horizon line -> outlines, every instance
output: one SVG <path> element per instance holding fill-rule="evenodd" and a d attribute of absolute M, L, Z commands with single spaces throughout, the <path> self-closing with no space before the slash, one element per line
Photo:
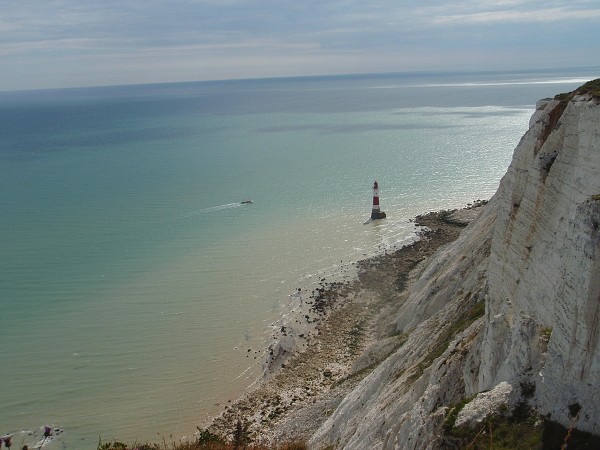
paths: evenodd
<path fill-rule="evenodd" d="M 457 69 L 453 68 L 441 69 L 419 69 L 400 71 L 363 72 L 328 74 L 296 75 L 257 77 L 224 78 L 220 79 L 166 81 L 146 82 L 138 83 L 134 82 L 130 83 L 105 84 L 57 87 L 49 87 L 26 89 L 18 89 L 0 90 L 0 94 L 10 94 L 55 91 L 96 89 L 142 86 L 157 86 L 181 84 L 220 83 L 248 81 L 290 80 L 334 78 L 345 77 L 358 77 L 405 75 L 428 74 L 493 74 L 510 73 L 516 71 L 523 73 L 541 71 L 577 69 L 600 69 L 599 63 L 589 65 L 545 66 L 528 67 L 518 66 L 510 68 L 469 68 Z M 572 78 L 565 80 L 557 80 L 556 83 L 564 82 L 566 83 L 573 82 Z"/>

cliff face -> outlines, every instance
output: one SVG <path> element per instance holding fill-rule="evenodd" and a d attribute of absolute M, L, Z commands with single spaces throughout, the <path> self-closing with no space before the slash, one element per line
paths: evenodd
<path fill-rule="evenodd" d="M 518 147 L 497 196 L 499 213 L 495 226 L 488 272 L 489 288 L 479 381 L 479 389 L 490 389 L 501 381 L 515 382 L 524 377 L 535 383 L 537 403 L 542 414 L 551 413 L 553 419 L 567 424 L 571 421 L 568 405 L 579 404 L 582 408 L 577 424 L 578 428 L 598 433 L 600 429 L 600 348 L 600 229 L 600 166 L 600 107 L 598 101 L 584 95 L 574 97 L 563 112 L 563 104 L 556 100 L 548 103 Z"/>
<path fill-rule="evenodd" d="M 600 181 L 600 101 L 590 94 L 577 94 L 567 100 L 540 101 L 528 130 L 515 150 L 512 162 L 495 196 L 455 242 L 440 251 L 415 270 L 409 297 L 397 310 L 396 331 L 408 335 L 406 343 L 379 366 L 350 393 L 310 440 L 311 447 L 318 448 L 332 444 L 339 448 L 359 449 L 378 448 L 437 448 L 440 444 L 442 423 L 448 406 L 481 392 L 465 414 L 481 418 L 501 403 L 513 404 L 519 400 L 520 385 L 535 386 L 532 402 L 541 413 L 566 426 L 576 423 L 576 428 L 600 434 Z"/>

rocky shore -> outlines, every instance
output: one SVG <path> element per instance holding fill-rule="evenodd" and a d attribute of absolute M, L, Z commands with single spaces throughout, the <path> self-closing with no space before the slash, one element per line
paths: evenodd
<path fill-rule="evenodd" d="M 291 441 L 306 441 L 335 409 L 346 395 L 382 361 L 400 347 L 406 341 L 406 336 L 397 332 L 393 322 L 394 313 L 407 298 L 407 288 L 427 264 L 428 258 L 439 248 L 455 240 L 466 225 L 477 216 L 486 202 L 479 200 L 463 209 L 433 212 L 416 217 L 415 223 L 418 227 L 418 241 L 394 251 L 388 251 L 357 263 L 357 278 L 348 282 L 322 283 L 306 301 L 311 311 L 304 318 L 314 323 L 313 333 L 295 335 L 306 342 L 301 350 L 294 352 L 278 349 L 276 353 L 287 353 L 284 358 L 272 352 L 266 369 L 272 371 L 263 383 L 226 407 L 223 413 L 212 421 L 208 428 L 209 432 L 230 438 L 241 425 L 249 438 L 254 442 L 268 445 Z M 295 330 L 283 328 L 280 332 L 285 336 Z"/>

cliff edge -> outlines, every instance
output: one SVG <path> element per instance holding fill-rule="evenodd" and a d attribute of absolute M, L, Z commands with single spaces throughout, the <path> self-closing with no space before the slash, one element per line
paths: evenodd
<path fill-rule="evenodd" d="M 446 448 L 452 445 L 447 434 L 448 417 L 453 405 L 465 406 L 451 424 L 474 423 L 503 408 L 509 410 L 525 402 L 539 414 L 564 426 L 600 435 L 600 248 L 600 83 L 597 79 L 574 92 L 538 102 L 528 130 L 516 147 L 511 164 L 495 195 L 455 241 L 415 268 L 407 297 L 397 308 L 393 328 L 407 340 L 347 394 L 308 442 L 311 448 L 394 449 Z"/>

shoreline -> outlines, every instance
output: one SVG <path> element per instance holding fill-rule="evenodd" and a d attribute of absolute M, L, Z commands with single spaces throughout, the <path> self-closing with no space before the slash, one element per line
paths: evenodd
<path fill-rule="evenodd" d="M 455 240 L 466 225 L 477 216 L 487 201 L 478 200 L 462 209 L 437 211 L 417 216 L 413 221 L 418 228 L 416 241 L 395 250 L 385 250 L 380 254 L 356 262 L 357 276 L 349 281 L 327 283 L 325 278 L 304 302 L 309 310 L 300 326 L 281 327 L 275 344 L 267 348 L 268 359 L 265 363 L 263 379 L 234 402 L 230 400 L 222 413 L 210 419 L 205 429 L 228 440 L 232 437 L 239 421 L 252 442 L 265 445 L 294 441 L 306 442 L 319 426 L 335 409 L 346 395 L 382 361 L 404 343 L 406 336 L 396 333 L 394 325 L 394 311 L 406 300 L 412 281 L 431 255 L 441 247 Z"/>

